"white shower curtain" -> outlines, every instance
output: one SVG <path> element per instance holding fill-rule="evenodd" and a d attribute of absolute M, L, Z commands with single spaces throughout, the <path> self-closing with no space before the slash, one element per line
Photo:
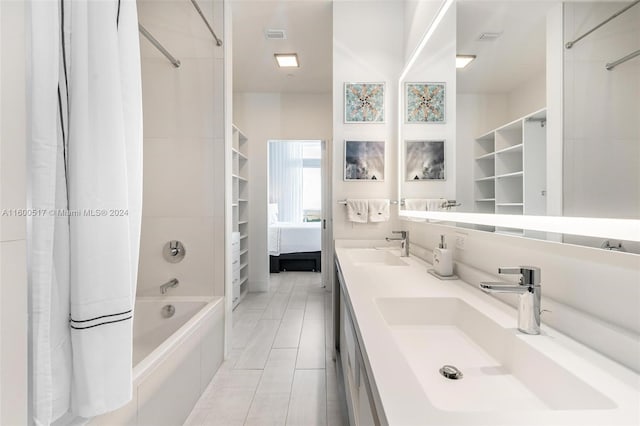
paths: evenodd
<path fill-rule="evenodd" d="M 71 0 L 47 1 L 33 0 L 31 7 L 30 145 L 30 205 L 38 214 L 32 219 L 29 234 L 29 252 L 31 303 L 33 416 L 37 424 L 47 425 L 64 415 L 90 417 L 119 408 L 131 399 L 132 347 L 132 317 L 137 273 L 142 197 L 142 114 L 139 46 L 135 0 Z"/>
<path fill-rule="evenodd" d="M 297 141 L 269 141 L 269 203 L 278 203 L 278 220 L 282 222 L 302 223 L 304 214 L 303 209 L 303 144 Z"/>

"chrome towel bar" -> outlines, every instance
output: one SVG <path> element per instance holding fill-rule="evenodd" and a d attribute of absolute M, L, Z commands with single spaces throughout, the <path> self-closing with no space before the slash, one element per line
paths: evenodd
<path fill-rule="evenodd" d="M 457 202 L 456 200 L 447 200 L 442 202 L 441 208 L 445 209 L 449 209 L 453 207 L 461 206 L 462 204 Z M 395 200 L 391 200 L 389 204 L 404 206 L 404 199 L 403 199 L 399 201 Z M 339 200 L 338 199 L 337 204 L 346 205 L 348 200 L 344 199 L 346 200 Z"/>
<path fill-rule="evenodd" d="M 347 205 L 347 201 L 346 199 L 344 200 L 338 200 L 336 204 Z M 400 203 L 396 200 L 390 200 L 390 204 L 395 205 L 399 204 Z"/>

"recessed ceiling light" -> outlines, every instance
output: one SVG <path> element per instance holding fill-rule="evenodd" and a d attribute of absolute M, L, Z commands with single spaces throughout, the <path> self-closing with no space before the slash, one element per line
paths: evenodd
<path fill-rule="evenodd" d="M 277 53 L 274 55 L 276 60 L 279 67 L 284 68 L 299 67 L 298 58 L 296 53 L 289 53 L 285 54 Z"/>
<path fill-rule="evenodd" d="M 474 55 L 457 55 L 456 58 L 456 68 L 459 69 L 464 68 L 476 58 L 476 56 Z"/>

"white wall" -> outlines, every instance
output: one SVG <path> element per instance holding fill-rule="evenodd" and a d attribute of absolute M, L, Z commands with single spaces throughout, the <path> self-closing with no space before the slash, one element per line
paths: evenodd
<path fill-rule="evenodd" d="M 179 279 L 180 286 L 169 291 L 175 295 L 224 295 L 224 189 L 223 48 L 217 46 L 200 17 L 189 2 L 177 1 L 138 1 L 139 21 L 183 64 L 177 70 L 141 35 L 144 126 L 144 195 L 138 295 L 159 295 L 159 286 L 174 277 Z M 162 257 L 162 248 L 166 242 L 177 239 L 185 243 L 187 254 L 183 261 L 176 264 L 169 263 Z M 222 32 L 223 24 L 222 1 L 199 1 L 204 13 L 215 28 Z"/>
<path fill-rule="evenodd" d="M 524 82 L 507 93 L 508 111 L 506 123 L 514 120 L 546 107 L 546 78 L 545 69 L 543 68 L 533 74 Z"/>
<path fill-rule="evenodd" d="M 26 242 L 26 223 L 24 217 L 0 215 L 0 425 L 27 425 L 28 360 L 27 341 L 28 312 L 27 307 Z M 0 6 L 0 210 L 26 208 L 26 60 L 25 3 L 17 1 L 1 1 Z"/>
<path fill-rule="evenodd" d="M 392 221 L 376 224 L 354 224 L 346 220 L 346 206 L 336 204 L 338 200 L 349 198 L 376 198 L 397 199 L 397 104 L 398 99 L 397 80 L 404 63 L 403 46 L 403 30 L 404 8 L 402 2 L 386 1 L 359 1 L 355 2 L 335 2 L 333 8 L 333 27 L 334 33 L 333 58 L 333 234 L 335 239 L 361 238 L 365 235 L 372 238 L 387 237 L 397 226 L 397 209 L 392 208 Z M 385 152 L 386 158 L 384 182 L 347 182 L 343 180 L 344 154 L 344 140 L 384 140 L 386 144 Z M 344 82 L 385 82 L 385 123 L 344 124 Z"/>
<path fill-rule="evenodd" d="M 268 261 L 267 232 L 268 177 L 267 173 L 269 140 L 324 140 L 331 144 L 332 136 L 332 124 L 331 119 L 332 103 L 331 94 L 327 93 L 234 93 L 233 102 L 233 122 L 249 139 L 249 229 L 249 287 L 251 291 L 264 291 L 268 289 L 269 267 Z"/>
<path fill-rule="evenodd" d="M 457 138 L 456 134 L 457 112 L 457 99 L 455 58 L 456 54 L 456 31 L 457 7 L 451 7 L 409 72 L 408 72 L 404 82 L 442 82 L 446 84 L 445 113 L 445 123 L 402 123 L 401 157 L 404 158 L 405 150 L 405 140 L 445 140 L 445 181 L 406 181 L 406 173 L 403 160 L 400 173 L 402 198 L 439 198 L 456 199 L 457 162 L 456 153 Z M 406 87 L 402 87 L 404 98 L 403 104 L 406 105 Z M 406 119 L 406 107 L 402 106 L 404 122 Z M 425 30 L 430 22 L 426 21 L 422 23 Z"/>

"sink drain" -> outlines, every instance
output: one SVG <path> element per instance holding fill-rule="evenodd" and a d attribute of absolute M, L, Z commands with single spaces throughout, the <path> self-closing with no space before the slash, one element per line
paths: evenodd
<path fill-rule="evenodd" d="M 453 380 L 457 380 L 462 378 L 463 376 L 462 372 L 457 368 L 455 366 L 449 365 L 444 365 L 439 371 L 441 375 L 449 379 Z"/>

